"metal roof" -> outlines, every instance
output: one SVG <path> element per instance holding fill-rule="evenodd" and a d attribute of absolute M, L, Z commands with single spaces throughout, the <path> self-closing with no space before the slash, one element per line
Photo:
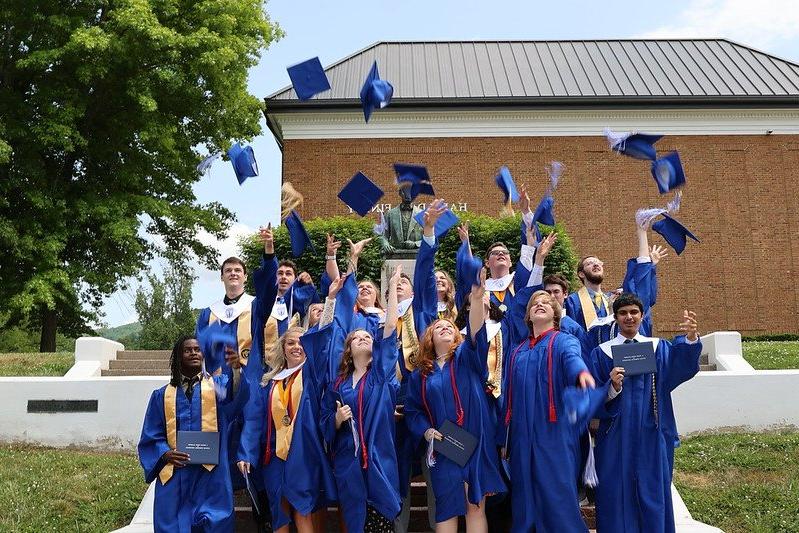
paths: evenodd
<path fill-rule="evenodd" d="M 381 78 L 389 81 L 394 87 L 392 106 L 406 105 L 544 104 L 661 102 L 665 103 L 712 102 L 726 103 L 767 102 L 799 103 L 799 65 L 725 39 L 640 39 L 632 40 L 505 41 L 378 42 L 325 68 L 332 89 L 304 102 L 299 101 L 290 85 L 266 98 L 271 111 L 288 108 L 325 107 L 349 107 L 358 104 L 360 89 L 373 61 L 377 60 Z"/>

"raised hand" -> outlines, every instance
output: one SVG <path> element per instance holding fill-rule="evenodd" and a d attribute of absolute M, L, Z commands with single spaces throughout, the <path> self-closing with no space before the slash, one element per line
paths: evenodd
<path fill-rule="evenodd" d="M 245 461 L 238 461 L 237 464 L 238 468 L 242 475 L 247 474 L 249 474 L 251 470 L 251 464 Z"/>
<path fill-rule="evenodd" d="M 683 319 L 679 326 L 678 330 L 685 332 L 687 339 L 692 342 L 696 341 L 698 338 L 698 323 L 696 319 L 696 313 L 688 310 L 684 310 L 683 315 Z"/>
<path fill-rule="evenodd" d="M 347 239 L 350 246 L 350 253 L 351 257 L 359 257 L 366 245 L 373 240 L 373 236 L 353 243 L 353 240 Z"/>
<path fill-rule="evenodd" d="M 343 275 L 338 278 L 332 281 L 329 286 L 328 295 L 329 298 L 335 298 L 337 294 L 343 286 L 346 281 L 348 274 Z"/>
<path fill-rule="evenodd" d="M 338 250 L 342 244 L 340 241 L 335 240 L 334 235 L 328 233 L 326 236 L 327 237 L 326 248 L 326 256 L 335 256 Z"/>
<path fill-rule="evenodd" d="M 224 350 L 225 354 L 225 360 L 226 364 L 232 368 L 240 368 L 241 366 L 240 360 L 237 351 L 230 346 L 225 346 Z"/>
<path fill-rule="evenodd" d="M 531 212 L 530 205 L 530 199 L 526 189 L 526 184 L 521 184 L 519 191 L 520 198 L 519 203 L 519 208 L 523 214 Z M 530 242 L 528 239 L 528 243 Z"/>
<path fill-rule="evenodd" d="M 394 271 L 389 279 L 389 287 L 394 287 L 398 284 L 401 277 L 402 271 L 402 266 L 398 264 L 394 270 Z"/>
<path fill-rule="evenodd" d="M 264 227 L 259 227 L 259 236 L 263 244 L 265 254 L 274 254 L 274 240 L 272 228 L 270 222 L 265 229 Z"/>
<path fill-rule="evenodd" d="M 443 199 L 437 199 L 432 202 L 425 211 L 424 216 L 424 234 L 427 236 L 433 236 L 435 224 L 447 209 Z"/>
<path fill-rule="evenodd" d="M 657 245 L 653 245 L 650 250 L 649 255 L 652 261 L 653 265 L 657 265 L 661 259 L 665 258 L 669 254 L 666 248 L 662 246 Z"/>
<path fill-rule="evenodd" d="M 457 227 L 458 234 L 460 239 L 462 243 L 465 242 L 469 242 L 469 230 L 468 221 L 466 221 Z"/>
<path fill-rule="evenodd" d="M 307 271 L 303 271 L 298 277 L 297 280 L 304 284 L 311 284 L 314 282 L 313 281 L 310 275 Z"/>
<path fill-rule="evenodd" d="M 543 238 L 538 247 L 536 251 L 535 263 L 540 266 L 543 266 L 545 260 L 548 255 L 551 251 L 557 239 L 557 233 L 553 230 L 547 237 Z"/>

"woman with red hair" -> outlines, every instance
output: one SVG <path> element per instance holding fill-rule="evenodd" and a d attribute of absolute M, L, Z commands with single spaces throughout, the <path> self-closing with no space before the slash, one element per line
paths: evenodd
<path fill-rule="evenodd" d="M 429 326 L 422 337 L 416 368 L 410 377 L 406 407 L 406 419 L 410 430 L 416 438 L 424 437 L 429 444 L 427 459 L 436 503 L 436 532 L 457 532 L 458 516 L 466 516 L 467 532 L 488 531 L 485 513 L 485 496 L 506 491 L 499 469 L 499 459 L 494 442 L 494 431 L 484 386 L 487 376 L 487 342 L 485 326 L 485 308 L 483 304 L 485 276 L 483 272 L 480 285 L 473 286 L 470 296 L 469 326 L 465 341 L 452 321 L 439 318 Z M 439 430 L 446 420 L 456 424 L 477 439 L 477 444 L 471 456 L 463 467 L 441 454 L 432 453 L 432 441 L 444 438 Z"/>

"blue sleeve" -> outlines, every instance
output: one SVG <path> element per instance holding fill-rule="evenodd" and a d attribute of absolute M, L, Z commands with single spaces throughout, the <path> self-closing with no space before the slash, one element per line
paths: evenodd
<path fill-rule="evenodd" d="M 587 325 L 582 324 L 583 318 L 582 320 L 581 312 L 579 304 L 579 299 L 576 292 L 571 292 L 573 293 L 569 294 L 565 301 L 565 306 L 567 315 L 577 322 L 578 324 L 587 329 Z"/>
<path fill-rule="evenodd" d="M 334 329 L 333 324 L 328 324 L 323 327 L 314 331 L 308 331 L 299 338 L 306 355 L 307 360 L 306 367 L 310 362 L 311 373 L 316 384 L 324 384 L 327 376 L 328 361 L 330 356 L 331 338 Z M 304 373 L 304 377 L 308 374 Z"/>
<path fill-rule="evenodd" d="M 144 472 L 145 481 L 150 484 L 158 475 L 165 464 L 162 458 L 164 454 L 172 448 L 167 444 L 164 408 L 164 389 L 159 389 L 152 392 L 145 415 L 140 440 L 138 444 L 138 452 L 139 460 Z"/>
<path fill-rule="evenodd" d="M 253 281 L 256 293 L 256 298 L 253 313 L 254 323 L 260 324 L 262 329 L 271 313 L 277 296 L 277 281 L 276 274 L 278 266 L 276 258 L 273 255 L 270 260 L 264 255 L 261 259 L 260 267 L 256 269 L 253 275 Z"/>
<path fill-rule="evenodd" d="M 644 305 L 643 315 L 647 315 L 656 302 L 657 291 L 656 268 L 652 262 L 638 263 L 636 258 L 628 259 L 627 268 L 622 286 L 625 292 L 631 292 L 637 295 Z"/>
<path fill-rule="evenodd" d="M 322 273 L 320 277 L 320 286 L 319 291 L 320 299 L 324 299 L 329 294 L 329 290 L 331 282 L 331 280 L 325 269 Z"/>
<path fill-rule="evenodd" d="M 577 379 L 581 373 L 589 371 L 583 359 L 581 348 L 579 342 L 574 336 L 567 334 L 559 334 L 556 344 L 560 344 L 559 348 L 560 352 L 562 369 L 565 377 L 567 385 L 573 386 L 577 384 Z"/>
<path fill-rule="evenodd" d="M 405 399 L 404 410 L 406 425 L 417 442 L 423 438 L 425 431 L 431 427 L 431 423 L 423 406 L 421 399 L 421 383 L 420 372 L 417 368 L 408 378 L 407 394 Z"/>
<path fill-rule="evenodd" d="M 195 329 L 195 338 L 198 338 L 200 334 L 209 324 L 210 308 L 205 308 L 200 311 L 197 321 Z"/>
<path fill-rule="evenodd" d="M 353 319 L 355 314 L 354 309 L 357 298 L 358 290 L 356 278 L 354 273 L 348 274 L 343 286 L 338 293 L 336 299 L 336 305 L 334 313 L 334 319 L 339 327 L 343 331 L 345 336 L 353 329 Z"/>
<path fill-rule="evenodd" d="M 426 323 L 430 323 L 437 318 L 437 311 L 438 297 L 436 287 L 434 267 L 434 261 L 435 253 L 438 248 L 438 240 L 432 248 L 423 238 L 422 240 L 415 266 L 413 283 L 414 287 L 414 296 L 412 304 L 415 313 L 427 317 Z"/>
<path fill-rule="evenodd" d="M 311 304 L 320 302 L 319 296 L 313 284 L 306 284 L 296 280 L 289 289 L 287 293 L 289 299 L 287 305 L 291 304 L 293 313 L 298 313 L 303 319 L 308 309 Z"/>
<path fill-rule="evenodd" d="M 269 390 L 269 384 L 265 388 L 259 385 L 251 394 L 249 400 L 245 403 L 243 411 L 243 422 L 240 441 L 236 456 L 236 461 L 246 461 L 253 465 L 257 465 L 263 455 L 262 445 L 265 440 L 266 430 L 266 394 Z"/>
<path fill-rule="evenodd" d="M 541 290 L 542 285 L 535 285 L 530 287 L 525 287 L 517 291 L 512 301 L 506 317 L 508 318 L 508 325 L 510 329 L 512 338 L 514 342 L 520 341 L 525 338 L 529 337 L 530 333 L 529 328 L 526 322 L 527 305 L 531 297 L 537 290 Z"/>
<path fill-rule="evenodd" d="M 664 353 L 669 352 L 664 361 L 665 384 L 668 391 L 673 391 L 681 384 L 695 376 L 699 370 L 699 363 L 702 347 L 701 340 L 693 344 L 688 344 L 685 336 L 677 336 L 671 344 L 663 340 L 660 341 L 660 348 L 665 348 Z"/>
<path fill-rule="evenodd" d="M 396 329 L 388 338 L 373 339 L 373 353 L 372 368 L 374 371 L 375 378 L 378 383 L 384 383 L 390 380 L 395 374 L 399 351 L 397 347 Z"/>
<path fill-rule="evenodd" d="M 470 256 L 469 247 L 468 242 L 462 242 L 456 254 L 456 270 L 455 293 L 455 304 L 458 309 L 462 309 L 467 296 L 471 290 L 472 281 L 466 280 L 463 274 L 464 268 L 464 260 Z"/>
<path fill-rule="evenodd" d="M 526 268 L 522 263 L 520 259 L 516 264 L 513 280 L 513 284 L 514 292 L 517 293 L 526 286 L 528 282 L 531 275 L 531 271 Z"/>
<path fill-rule="evenodd" d="M 320 427 L 322 435 L 328 449 L 332 449 L 334 445 L 336 433 L 335 418 L 337 408 L 336 403 L 338 399 L 338 393 L 331 387 L 327 388 L 321 402 L 320 417 Z"/>
<path fill-rule="evenodd" d="M 467 321 L 467 330 L 466 337 L 456 350 L 455 358 L 458 363 L 468 365 L 472 372 L 476 373 L 484 383 L 488 378 L 487 358 L 488 354 L 488 342 L 485 322 L 475 336 L 475 341 L 472 343 L 470 328 Z"/>

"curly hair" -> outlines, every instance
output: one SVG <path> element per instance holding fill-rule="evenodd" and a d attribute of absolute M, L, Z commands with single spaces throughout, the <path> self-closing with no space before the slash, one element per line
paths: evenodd
<path fill-rule="evenodd" d="M 428 327 L 420 340 L 420 346 L 418 355 L 415 364 L 416 367 L 420 369 L 420 372 L 426 375 L 430 374 L 433 370 L 433 366 L 436 355 L 433 340 L 433 335 L 436 324 L 441 321 L 445 321 L 450 323 L 454 330 L 454 340 L 450 348 L 447 358 L 452 357 L 456 349 L 463 341 L 463 336 L 452 321 L 445 318 L 434 320 Z"/>
<path fill-rule="evenodd" d="M 300 326 L 290 326 L 280 338 L 273 352 L 273 359 L 274 367 L 268 372 L 264 374 L 261 383 L 262 386 L 267 386 L 273 377 L 286 368 L 285 344 L 287 336 L 292 333 L 296 333 L 302 336 L 306 330 Z"/>
<path fill-rule="evenodd" d="M 192 335 L 184 335 L 179 338 L 173 347 L 170 357 L 170 384 L 176 387 L 181 386 L 182 380 L 181 365 L 184 346 L 186 341 L 196 339 L 196 337 Z"/>
<path fill-rule="evenodd" d="M 344 349 L 342 353 L 341 360 L 337 372 L 338 378 L 344 378 L 349 375 L 353 374 L 355 369 L 354 362 L 352 355 L 351 344 L 356 333 L 361 332 L 366 332 L 371 338 L 371 334 L 367 331 L 363 329 L 356 329 L 348 334 L 344 342 Z M 367 368 L 371 368 L 371 360 L 367 367 Z"/>
<path fill-rule="evenodd" d="M 556 330 L 560 330 L 560 323 L 562 311 L 562 308 L 555 298 L 553 297 L 547 292 L 543 290 L 538 290 L 533 293 L 527 304 L 525 314 L 525 323 L 527 324 L 530 334 L 533 335 L 534 330 L 532 321 L 530 318 L 530 310 L 533 306 L 536 299 L 543 296 L 547 299 L 553 309 L 553 326 Z"/>

